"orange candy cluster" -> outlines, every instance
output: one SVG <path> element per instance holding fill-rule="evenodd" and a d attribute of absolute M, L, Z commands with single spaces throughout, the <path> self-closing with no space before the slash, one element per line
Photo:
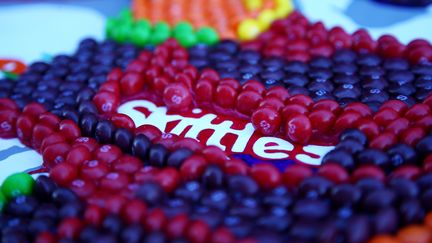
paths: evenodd
<path fill-rule="evenodd" d="M 262 10 L 268 10 L 276 7 L 277 1 L 273 0 L 241 1 L 243 0 L 169 0 L 135 0 L 133 3 L 134 14 L 136 19 L 147 19 L 154 23 L 161 21 L 166 21 L 172 26 L 181 21 L 185 21 L 189 22 L 196 28 L 207 26 L 215 28 L 222 38 L 236 38 L 239 24 L 246 19 L 257 19 Z"/>
<path fill-rule="evenodd" d="M 369 241 L 369 243 L 432 243 L 432 211 L 426 215 L 423 225 L 413 225 L 407 226 L 399 230 L 395 236 L 385 235 L 380 235 L 376 236 Z"/>

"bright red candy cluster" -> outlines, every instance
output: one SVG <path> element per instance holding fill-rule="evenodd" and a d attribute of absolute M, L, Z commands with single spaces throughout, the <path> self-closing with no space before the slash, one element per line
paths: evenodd
<path fill-rule="evenodd" d="M 385 57 L 390 58 L 402 57 L 407 59 L 413 63 L 432 61 L 432 47 L 429 41 L 421 39 L 414 40 L 407 45 L 403 45 L 394 37 L 390 35 L 381 36 L 378 40 L 374 40 L 366 30 L 360 29 L 352 34 L 348 34 L 344 29 L 338 26 L 328 29 L 324 26 L 322 22 L 311 23 L 305 16 L 298 12 L 294 12 L 285 19 L 277 20 L 272 24 L 269 30 L 263 33 L 256 39 L 243 44 L 244 48 L 260 51 L 267 56 L 281 56 L 285 57 L 289 60 L 295 60 L 307 62 L 312 56 L 324 56 L 329 57 L 338 49 L 352 49 L 358 52 L 363 52 L 376 53 Z"/>

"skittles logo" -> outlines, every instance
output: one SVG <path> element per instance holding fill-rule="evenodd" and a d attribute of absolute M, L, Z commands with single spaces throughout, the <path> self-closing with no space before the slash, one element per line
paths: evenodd
<path fill-rule="evenodd" d="M 248 162 L 252 163 L 256 160 L 270 160 L 281 167 L 285 167 L 294 161 L 310 165 L 317 166 L 321 164 L 322 157 L 328 152 L 334 148 L 333 146 L 323 146 L 311 144 L 304 146 L 294 144 L 281 138 L 270 136 L 262 136 L 256 131 L 251 123 L 240 119 L 214 114 L 199 108 L 192 109 L 191 111 L 174 114 L 168 113 L 166 107 L 156 106 L 153 102 L 146 100 L 135 100 L 124 103 L 118 108 L 118 112 L 127 115 L 132 118 L 136 126 L 147 125 L 153 125 L 163 132 L 199 140 L 204 145 L 214 145 L 231 154 L 238 155 L 248 158 Z"/>

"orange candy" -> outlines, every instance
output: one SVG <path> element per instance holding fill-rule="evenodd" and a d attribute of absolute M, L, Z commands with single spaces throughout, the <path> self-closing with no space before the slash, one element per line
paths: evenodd
<path fill-rule="evenodd" d="M 369 241 L 369 243 L 401 243 L 397 238 L 387 235 L 379 235 L 377 236 L 376 236 Z"/>
<path fill-rule="evenodd" d="M 432 241 L 432 231 L 426 227 L 425 226 L 415 225 L 411 225 L 413 226 L 408 226 L 402 229 L 397 233 L 397 237 L 400 241 L 402 243 L 431 243 Z"/>
<path fill-rule="evenodd" d="M 432 213 L 428 213 L 425 218 L 424 221 L 425 226 L 429 228 L 430 231 L 432 231 Z"/>
<path fill-rule="evenodd" d="M 173 26 L 182 21 L 188 21 L 195 28 L 206 26 L 215 28 L 222 38 L 235 38 L 239 24 L 244 20 L 250 18 L 256 19 L 264 9 L 272 9 L 276 8 L 275 0 L 262 0 L 262 5 L 259 9 L 249 10 L 245 5 L 243 0 L 156 0 L 133 0 L 134 17 L 137 19 L 148 19 L 154 24 L 160 21 L 164 21 Z"/>

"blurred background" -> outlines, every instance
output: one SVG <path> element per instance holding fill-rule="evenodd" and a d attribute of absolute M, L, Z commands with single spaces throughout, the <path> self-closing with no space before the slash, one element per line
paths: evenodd
<path fill-rule="evenodd" d="M 107 17 L 116 15 L 122 9 L 130 7 L 131 1 L 125 0 L 50 0 L 41 1 L 31 0 L 1 0 L 0 5 L 0 28 L 1 32 L 0 45 L 0 58 L 16 58 L 27 63 L 50 54 L 73 51 L 80 39 L 87 36 L 91 36 L 100 39 L 104 38 L 104 26 Z M 432 30 L 429 26 L 432 21 L 432 6 L 416 7 L 410 7 L 387 4 L 381 2 L 394 2 L 426 5 L 430 0 L 320 0 L 294 0 L 295 8 L 300 11 L 313 21 L 323 21 L 328 28 L 337 25 L 341 25 L 349 32 L 353 32 L 359 28 L 367 28 L 374 38 L 388 33 L 396 36 L 401 42 L 406 43 L 415 38 L 424 38 L 432 41 Z"/>

